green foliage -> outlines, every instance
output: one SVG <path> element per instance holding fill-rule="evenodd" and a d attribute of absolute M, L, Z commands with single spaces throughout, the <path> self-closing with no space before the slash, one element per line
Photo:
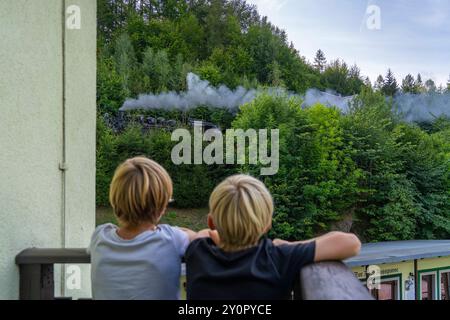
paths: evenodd
<path fill-rule="evenodd" d="M 96 205 L 105 206 L 109 205 L 109 186 L 118 162 L 117 155 L 117 149 L 116 138 L 108 127 L 104 123 L 102 119 L 98 116 L 97 121 L 97 137 L 96 160 Z"/>
<path fill-rule="evenodd" d="M 391 70 L 392 69 L 388 69 L 387 75 L 386 75 L 383 86 L 381 88 L 382 93 L 387 96 L 394 96 L 398 91 L 398 85 L 393 73 Z"/>
<path fill-rule="evenodd" d="M 181 75 L 181 70 L 173 70 L 166 50 L 161 50 L 154 52 L 152 48 L 148 47 L 144 53 L 142 65 L 142 70 L 144 74 L 144 80 L 146 84 L 146 88 L 148 92 L 159 92 L 167 90 L 172 76 L 176 77 Z M 177 60 L 176 68 L 180 69 L 179 63 Z M 171 73 L 175 73 L 179 71 L 178 75 Z"/>
<path fill-rule="evenodd" d="M 120 108 L 127 97 L 127 91 L 124 89 L 123 80 L 117 73 L 114 67 L 113 60 L 109 58 L 100 59 L 97 68 L 97 106 L 100 113 L 110 113 L 115 114 L 119 108 Z"/>
<path fill-rule="evenodd" d="M 392 112 L 392 107 L 384 98 L 382 94 L 364 91 L 353 106 L 344 126 L 348 142 L 353 144 L 355 151 L 353 158 L 359 169 L 364 172 L 359 184 L 367 190 L 362 199 L 364 204 L 354 211 L 359 220 L 355 228 L 369 240 L 398 240 L 418 238 L 448 237 L 450 224 L 448 203 L 450 190 L 448 182 L 449 168 L 445 153 L 445 144 L 441 138 L 428 134 L 415 125 L 400 122 Z"/>
<path fill-rule="evenodd" d="M 359 68 L 338 60 L 326 63 L 325 52 L 318 52 L 313 66 L 287 41 L 287 34 L 259 16 L 254 7 L 241 0 L 147 1 L 98 0 L 98 61 L 97 94 L 98 114 L 116 113 L 126 99 L 146 92 L 185 91 L 187 72 L 195 72 L 215 86 L 224 84 L 232 88 L 242 85 L 247 88 L 281 86 L 292 92 L 302 93 L 310 88 L 331 89 L 343 95 L 358 95 L 346 116 L 335 109 L 317 105 L 305 110 L 301 108 L 302 101 L 289 97 L 263 95 L 251 103 L 242 107 L 237 117 L 223 109 L 214 109 L 202 106 L 186 112 L 161 110 L 146 111 L 146 115 L 181 121 L 190 117 L 215 123 L 223 129 L 232 127 L 242 129 L 280 129 L 280 170 L 276 176 L 262 178 L 273 194 L 276 205 L 273 235 L 288 239 L 311 237 L 334 228 L 337 223 L 346 222 L 347 231 L 356 231 L 363 240 L 374 241 L 421 238 L 448 238 L 450 234 L 450 125 L 448 119 L 438 119 L 432 124 L 415 125 L 401 122 L 384 96 L 394 96 L 399 87 L 392 72 L 378 78 L 372 91 L 370 82 L 361 76 Z M 206 206 L 212 188 L 225 177 L 239 171 L 259 175 L 261 166 L 174 166 L 170 158 L 174 143 L 166 130 L 143 131 L 139 126 L 131 126 L 121 133 L 113 133 L 99 116 L 97 132 L 97 205 L 107 205 L 109 184 L 117 164 L 132 156 L 147 155 L 165 166 L 173 178 L 176 205 L 180 207 Z M 419 73 L 416 80 L 409 74 L 402 83 L 403 92 L 419 93 L 436 90 L 431 82 L 424 84 Z"/>
<path fill-rule="evenodd" d="M 326 59 L 324 52 L 320 49 L 316 52 L 316 55 L 314 61 L 314 66 L 319 72 L 323 72 L 327 62 Z"/>
<path fill-rule="evenodd" d="M 193 62 L 201 56 L 198 48 L 204 47 L 205 43 L 205 31 L 200 24 L 196 16 L 191 13 L 184 17 L 180 20 L 177 26 L 177 33 L 179 36 L 176 41 L 174 46 L 178 47 L 180 52 L 189 62 Z"/>
<path fill-rule="evenodd" d="M 205 62 L 205 63 L 196 69 L 197 72 L 201 78 L 208 81 L 214 86 L 216 86 L 223 82 L 222 81 L 222 75 L 219 68 L 215 65 L 209 62 Z"/>
<path fill-rule="evenodd" d="M 318 233 L 329 230 L 330 223 L 340 219 L 341 214 L 351 210 L 357 200 L 357 196 L 360 191 L 357 182 L 361 172 L 356 169 L 351 157 L 351 150 L 344 144 L 341 114 L 337 110 L 318 105 L 306 110 L 302 110 L 300 100 L 283 97 L 275 97 L 264 94 L 251 103 L 243 107 L 233 124 L 234 128 L 276 128 L 280 129 L 280 170 L 277 175 L 263 178 L 273 195 L 276 205 L 276 210 L 274 218 L 274 235 L 292 239 L 310 237 Z M 259 168 L 244 168 L 245 171 L 249 171 L 254 175 L 259 175 Z"/>
<path fill-rule="evenodd" d="M 414 77 L 410 74 L 408 74 L 402 82 L 402 86 L 401 88 L 403 93 L 418 93 L 418 89 L 416 85 Z"/>
<path fill-rule="evenodd" d="M 134 71 L 136 60 L 134 49 L 128 34 L 124 33 L 118 37 L 115 46 L 115 54 L 114 56 L 115 68 L 119 76 L 121 77 L 124 91 L 129 95 L 131 93 L 130 88 L 132 79 L 131 78 Z"/>
<path fill-rule="evenodd" d="M 322 75 L 322 83 L 324 88 L 331 89 L 342 95 L 348 96 L 353 95 L 360 93 L 361 89 L 364 85 L 364 83 L 360 75 L 360 69 L 356 66 L 349 68 L 347 64 L 340 60 L 336 60 L 331 62 L 329 66 L 326 67 Z"/>
<path fill-rule="evenodd" d="M 108 206 L 109 202 L 108 198 L 109 188 L 114 172 L 118 165 L 127 159 L 137 156 L 146 156 L 158 162 L 168 171 L 172 178 L 174 186 L 174 205 L 179 208 L 197 208 L 207 206 L 210 194 L 215 186 L 223 179 L 230 174 L 232 169 L 221 166 L 192 165 L 174 165 L 171 158 L 172 149 L 178 143 L 171 140 L 171 133 L 164 130 L 151 130 L 147 132 L 143 132 L 142 128 L 133 124 L 120 134 L 114 134 L 104 123 L 102 119 L 98 117 L 97 136 L 97 206 Z"/>
<path fill-rule="evenodd" d="M 99 40 L 98 44 L 99 86 L 100 90 L 99 109 L 103 112 L 117 112 L 126 97 L 135 97 L 142 93 L 186 90 L 186 73 L 193 71 L 216 86 L 224 84 L 232 88 L 242 85 L 247 87 L 272 86 L 280 86 L 294 92 L 303 93 L 309 88 L 332 89 L 343 95 L 359 93 L 363 84 L 357 67 L 348 68 L 344 62 L 336 61 L 327 66 L 324 53 L 320 51 L 319 68 L 308 63 L 288 41 L 286 33 L 259 16 L 254 7 L 241 0 L 190 1 L 189 5 L 185 0 L 153 1 L 99 0 L 98 20 Z"/>
<path fill-rule="evenodd" d="M 365 89 L 352 106 L 348 115 L 343 115 L 336 109 L 317 105 L 305 110 L 300 109 L 301 101 L 284 97 L 272 97 L 265 94 L 242 108 L 233 124 L 234 128 L 280 128 L 280 172 L 273 177 L 261 177 L 272 193 L 276 204 L 274 220 L 273 236 L 294 239 L 309 237 L 328 231 L 337 223 L 344 221 L 351 227 L 347 230 L 357 232 L 363 239 L 369 241 L 400 240 L 418 238 L 446 238 L 450 235 L 449 196 L 449 145 L 448 132 L 442 131 L 432 134 L 426 133 L 416 125 L 400 122 L 392 111 L 392 105 L 382 95 Z M 259 176 L 259 167 L 242 166 L 241 171 Z"/>

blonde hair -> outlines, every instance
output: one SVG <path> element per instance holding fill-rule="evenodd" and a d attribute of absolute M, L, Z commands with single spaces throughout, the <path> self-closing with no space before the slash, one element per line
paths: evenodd
<path fill-rule="evenodd" d="M 121 223 L 123 223 L 127 226 L 134 227 L 146 222 L 156 224 L 158 223 L 172 196 L 173 192 L 172 180 L 166 170 L 156 162 L 144 157 L 137 157 L 126 161 L 118 167 L 114 175 L 110 188 L 109 199 L 115 214 Z"/>
<path fill-rule="evenodd" d="M 220 237 L 220 244 L 221 248 L 227 251 L 236 251 L 254 246 L 269 229 L 272 221 L 273 207 L 273 200 L 268 190 L 262 182 L 252 177 L 245 175 L 237 175 L 229 178 L 222 182 L 212 193 L 209 203 L 211 215 Z"/>

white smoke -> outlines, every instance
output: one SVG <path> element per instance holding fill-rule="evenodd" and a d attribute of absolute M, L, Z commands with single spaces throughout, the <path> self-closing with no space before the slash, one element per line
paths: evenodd
<path fill-rule="evenodd" d="M 338 108 L 344 113 L 348 112 L 350 102 L 353 100 L 354 96 L 343 97 L 335 94 L 330 91 L 325 92 L 315 89 L 309 89 L 303 97 L 302 97 L 304 101 L 303 106 L 311 106 L 315 104 L 322 104 L 329 107 L 333 106 Z"/>
<path fill-rule="evenodd" d="M 249 90 L 243 87 L 237 87 L 234 91 L 223 85 L 217 88 L 213 86 L 206 80 L 201 80 L 199 76 L 190 72 L 187 76 L 187 91 L 182 93 L 172 92 L 157 94 L 142 94 L 136 99 L 127 99 L 120 110 L 123 111 L 141 109 L 145 110 L 158 109 L 171 109 L 186 110 L 203 105 L 212 107 L 223 108 L 234 111 L 242 105 L 252 101 L 262 92 L 266 92 L 273 95 L 284 94 L 301 98 L 305 107 L 311 106 L 318 103 L 328 106 L 335 106 L 345 113 L 349 110 L 349 105 L 355 96 L 340 96 L 335 94 L 330 91 L 325 92 L 315 89 L 309 89 L 303 96 L 288 92 L 280 88 L 270 88 L 265 90 L 253 89 Z M 442 116 L 450 117 L 450 94 L 441 94 L 432 93 L 428 94 L 399 94 L 394 97 L 394 103 L 399 113 L 403 115 L 406 121 L 415 122 L 431 121 L 436 118 Z"/>
<path fill-rule="evenodd" d="M 187 74 L 187 91 L 182 93 L 172 92 L 162 93 L 157 95 L 151 94 L 145 95 L 141 95 L 136 99 L 127 99 L 121 109 L 122 111 L 138 109 L 178 109 L 185 110 L 202 105 L 221 108 L 234 109 L 255 99 L 257 93 L 256 89 L 248 90 L 241 86 L 233 90 L 223 85 L 217 88 L 213 87 L 207 80 L 201 80 L 199 76 L 192 73 Z"/>
<path fill-rule="evenodd" d="M 233 110 L 244 104 L 253 101 L 261 92 L 266 92 L 272 95 L 276 95 L 285 94 L 291 97 L 294 96 L 304 99 L 304 106 L 310 106 L 319 103 L 329 106 L 336 106 L 345 111 L 348 109 L 348 103 L 353 97 L 343 97 L 335 95 L 330 92 L 324 92 L 314 89 L 309 89 L 303 97 L 296 94 L 290 93 L 280 88 L 271 88 L 264 90 L 251 89 L 249 90 L 241 86 L 237 87 L 234 91 L 223 85 L 217 88 L 213 87 L 207 80 L 201 80 L 199 76 L 190 72 L 187 76 L 187 92 L 178 93 L 173 91 L 159 94 L 140 94 L 137 99 L 127 99 L 121 109 L 123 111 L 141 109 L 145 110 L 156 109 L 176 109 L 185 110 L 202 105 Z"/>
<path fill-rule="evenodd" d="M 412 94 L 408 93 L 406 94 L 399 94 L 394 97 L 394 105 L 398 108 L 398 112 L 403 116 L 406 121 L 411 122 L 431 122 L 437 118 L 442 116 L 450 118 L 450 93 L 442 93 Z"/>

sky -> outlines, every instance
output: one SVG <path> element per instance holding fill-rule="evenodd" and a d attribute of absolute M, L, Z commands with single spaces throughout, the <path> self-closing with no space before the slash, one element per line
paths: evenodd
<path fill-rule="evenodd" d="M 368 76 L 373 83 L 380 74 L 385 75 L 388 68 L 391 68 L 399 83 L 409 73 L 416 75 L 421 72 L 423 80 L 432 79 L 438 84 L 446 85 L 450 72 L 450 0 L 247 0 L 247 2 L 257 5 L 260 14 L 268 17 L 271 22 L 286 31 L 289 39 L 307 60 L 313 61 L 316 51 L 320 48 L 325 54 L 328 61 L 340 58 L 351 65 L 356 63 L 364 76 Z"/>

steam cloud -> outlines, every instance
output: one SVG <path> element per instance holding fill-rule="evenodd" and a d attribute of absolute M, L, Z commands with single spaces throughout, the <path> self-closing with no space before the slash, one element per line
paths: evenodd
<path fill-rule="evenodd" d="M 303 106 L 311 106 L 318 103 L 322 104 L 329 107 L 334 106 L 340 109 L 344 113 L 348 111 L 349 103 L 353 100 L 354 96 L 343 97 L 335 94 L 330 91 L 325 92 L 315 89 L 309 89 L 303 97 L 302 97 L 304 101 Z"/>
<path fill-rule="evenodd" d="M 420 94 L 412 94 L 408 93 L 406 94 L 398 94 L 394 99 L 394 103 L 398 110 L 403 116 L 406 121 L 413 122 L 430 122 L 439 117 L 443 116 L 450 118 L 450 93 L 438 94 L 439 93 Z"/>
<path fill-rule="evenodd" d="M 201 80 L 200 77 L 190 72 L 187 76 L 187 84 L 188 90 L 182 93 L 172 92 L 162 93 L 158 95 L 148 94 L 150 95 L 139 95 L 138 99 L 133 100 L 129 99 L 125 102 L 121 109 L 123 111 L 137 109 L 178 109 L 185 110 L 202 105 L 221 108 L 234 109 L 255 99 L 258 90 L 248 90 L 240 86 L 235 90 L 231 90 L 227 87 L 223 85 L 217 88 L 211 86 L 209 82 L 205 80 Z"/>
<path fill-rule="evenodd" d="M 187 76 L 187 91 L 182 93 L 172 92 L 162 93 L 157 95 L 151 94 L 142 94 L 136 99 L 127 99 L 120 110 L 123 111 L 141 109 L 147 110 L 156 109 L 174 109 L 187 110 L 202 105 L 220 108 L 225 108 L 232 111 L 236 110 L 238 107 L 255 99 L 263 90 L 252 89 L 248 90 L 241 86 L 233 90 L 223 85 L 215 88 L 207 80 L 201 80 L 199 76 L 190 72 Z M 450 94 L 399 94 L 394 97 L 394 103 L 398 112 L 402 114 L 406 121 L 414 122 L 431 121 L 437 117 L 443 116 L 450 117 Z M 271 88 L 265 91 L 273 95 L 284 93 L 290 96 L 296 96 L 303 99 L 305 107 L 320 103 L 327 106 L 336 106 L 344 113 L 348 111 L 349 104 L 355 96 L 343 97 L 332 93 L 331 91 L 323 92 L 316 89 L 310 89 L 302 96 L 287 92 L 279 88 Z"/>

